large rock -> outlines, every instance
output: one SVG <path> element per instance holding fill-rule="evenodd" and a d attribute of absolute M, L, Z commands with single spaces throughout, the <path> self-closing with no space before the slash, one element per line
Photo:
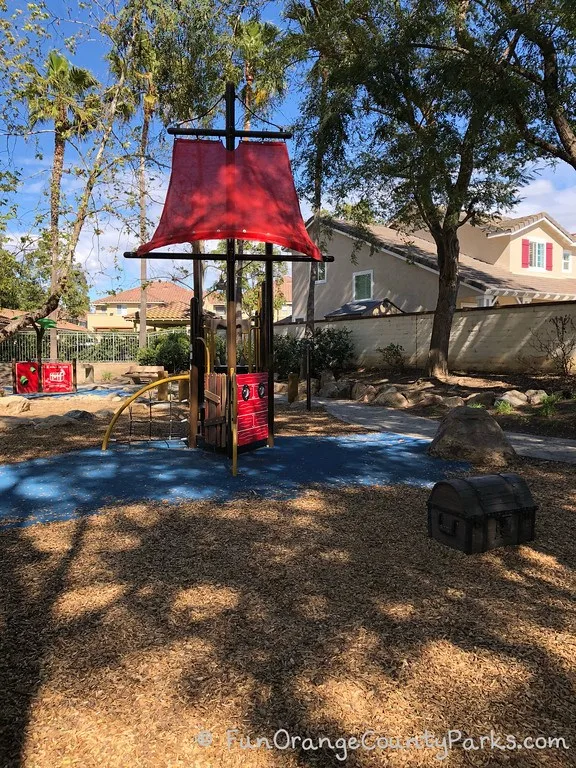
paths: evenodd
<path fill-rule="evenodd" d="M 338 387 L 336 381 L 328 382 L 323 386 L 322 386 L 319 392 L 319 396 L 325 398 L 338 398 Z"/>
<path fill-rule="evenodd" d="M 406 408 L 410 404 L 403 394 L 397 392 L 385 391 L 378 394 L 372 402 L 373 405 L 378 405 L 396 408 Z"/>
<path fill-rule="evenodd" d="M 454 395 L 455 396 L 448 396 L 443 398 L 443 404 L 450 408 L 459 407 L 465 405 L 464 400 L 462 397 Z"/>
<path fill-rule="evenodd" d="M 17 395 L 8 395 L 0 399 L 0 415 L 17 415 L 20 413 L 30 410 L 30 401 L 25 397 Z"/>
<path fill-rule="evenodd" d="M 351 389 L 351 399 L 356 400 L 362 400 L 370 385 L 369 385 L 364 382 L 360 381 L 356 381 L 353 385 Z"/>
<path fill-rule="evenodd" d="M 339 379 L 336 381 L 337 393 L 337 397 L 340 399 L 351 399 L 351 392 L 353 384 L 353 381 L 349 379 Z"/>
<path fill-rule="evenodd" d="M 30 418 L 11 416 L 0 417 L 0 432 L 5 432 L 27 427 L 34 427 L 34 421 Z"/>
<path fill-rule="evenodd" d="M 287 392 L 288 386 L 286 382 L 274 382 L 274 394 L 286 394 Z"/>
<path fill-rule="evenodd" d="M 547 396 L 546 391 L 541 389 L 539 390 L 535 390 L 531 389 L 526 391 L 526 395 L 528 399 L 528 402 L 532 405 L 538 405 L 542 403 Z"/>
<path fill-rule="evenodd" d="M 321 372 L 320 379 L 320 389 L 324 389 L 327 385 L 335 382 L 335 377 L 332 371 L 328 369 Z"/>
<path fill-rule="evenodd" d="M 483 392 L 474 393 L 465 398 L 465 404 L 469 406 L 472 405 L 481 405 L 487 407 L 493 406 L 496 396 L 495 392 L 491 391 L 481 391 Z"/>
<path fill-rule="evenodd" d="M 520 407 L 524 406 L 528 404 L 528 398 L 524 393 L 517 390 L 511 390 L 506 392 L 495 400 L 496 405 L 500 402 L 507 402 L 514 407 Z"/>
<path fill-rule="evenodd" d="M 426 393 L 425 396 L 417 403 L 421 407 L 429 407 L 441 405 L 445 405 L 445 400 L 442 396 L 432 393 Z"/>
<path fill-rule="evenodd" d="M 441 422 L 437 433 L 427 451 L 430 455 L 448 459 L 462 459 L 481 464 L 506 465 L 516 454 L 508 439 L 496 421 L 483 409 L 462 406 L 455 408 L 448 413 Z"/>

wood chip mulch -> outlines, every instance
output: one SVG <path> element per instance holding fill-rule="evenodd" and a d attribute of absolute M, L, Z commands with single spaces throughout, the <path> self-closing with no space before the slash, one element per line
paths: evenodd
<path fill-rule="evenodd" d="M 576 469 L 567 465 L 525 461 L 518 464 L 540 505 L 536 543 L 468 557 L 429 540 L 426 528 L 426 490 L 402 486 L 308 490 L 293 500 L 241 499 L 222 504 L 203 502 L 174 505 L 146 502 L 103 509 L 101 514 L 72 521 L 5 531 L 0 536 L 1 579 L 0 602 L 0 765 L 4 768 L 58 768 L 63 765 L 93 768 L 309 768 L 338 766 L 511 766 L 521 768 L 575 765 L 576 594 Z M 345 763 L 325 743 L 321 749 L 242 749 L 237 742 L 227 747 L 226 731 L 237 729 L 233 737 L 271 737 L 281 727 L 294 736 L 346 738 L 374 729 L 378 734 L 405 739 L 427 731 L 440 738 L 451 728 L 476 739 L 485 734 L 564 737 L 573 750 L 469 751 L 457 747 L 441 762 L 438 749 L 351 750 Z M 281 432 L 342 429 L 324 413 L 280 412 Z M 200 746 L 198 732 L 212 731 L 212 746 Z"/>

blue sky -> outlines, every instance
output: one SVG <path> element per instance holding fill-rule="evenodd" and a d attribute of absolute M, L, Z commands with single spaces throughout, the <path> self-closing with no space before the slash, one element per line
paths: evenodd
<path fill-rule="evenodd" d="M 119 232 L 117 225 L 107 224 L 99 236 L 95 236 L 93 226 L 86 226 L 81 238 L 77 254 L 79 260 L 86 268 L 93 284 L 91 294 L 93 298 L 109 292 L 137 285 L 139 277 L 139 263 L 122 259 L 123 251 L 137 246 L 135 240 Z M 566 164 L 559 163 L 554 166 L 541 165 L 535 179 L 521 191 L 522 202 L 510 213 L 520 215 L 531 214 L 545 210 L 570 231 L 576 233 L 576 171 Z M 15 140 L 0 148 L 0 159 L 6 159 L 8 149 L 15 166 L 22 169 L 22 187 L 19 192 L 21 220 L 12 224 L 11 231 L 17 237 L 30 229 L 35 212 L 46 209 L 46 195 L 51 156 L 50 136 L 42 136 L 37 143 L 43 154 L 42 160 L 34 157 L 35 143 L 31 141 Z M 84 30 L 86 36 L 78 46 L 76 53 L 68 56 L 76 65 L 89 68 L 105 83 L 107 76 L 104 44 L 83 24 L 88 18 L 88 10 L 74 10 L 71 21 L 51 22 L 52 47 L 61 48 L 66 37 Z M 298 94 L 292 91 L 269 118 L 280 125 L 290 124 L 298 115 Z M 166 174 L 153 181 L 153 197 L 156 201 L 150 211 L 152 220 L 158 221 L 168 178 Z M 152 277 L 168 279 L 172 269 L 164 262 L 149 260 L 149 272 Z M 69 4 L 54 0 L 47 3 L 55 17 L 66 18 Z M 80 185 L 73 177 L 67 176 L 64 183 L 66 193 L 72 196 Z M 279 18 L 278 7 L 272 3 L 268 8 L 264 18 L 277 22 Z M 74 150 L 70 150 L 67 159 L 70 164 L 75 162 Z M 305 218 L 309 213 L 309 206 L 303 204 L 302 211 Z"/>

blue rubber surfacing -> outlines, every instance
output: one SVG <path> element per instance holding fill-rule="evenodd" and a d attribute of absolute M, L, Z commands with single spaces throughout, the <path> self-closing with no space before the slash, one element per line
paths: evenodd
<path fill-rule="evenodd" d="M 449 472 L 469 469 L 469 464 L 436 459 L 425 454 L 429 441 L 390 433 L 372 433 L 342 436 L 279 437 L 275 446 L 240 455 L 238 477 L 232 477 L 229 460 L 221 455 L 183 448 L 179 443 L 144 444 L 140 447 L 117 446 L 107 451 L 88 449 L 20 463 L 0 466 L 0 528 L 67 520 L 83 514 L 92 514 L 105 504 L 151 500 L 172 503 L 197 500 L 227 501 L 236 497 L 250 495 L 263 498 L 294 498 L 306 487 L 317 484 L 334 487 L 345 486 L 408 485 L 429 488 Z"/>

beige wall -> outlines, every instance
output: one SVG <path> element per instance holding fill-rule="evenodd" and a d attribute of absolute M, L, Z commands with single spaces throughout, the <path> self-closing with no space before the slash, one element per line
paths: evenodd
<path fill-rule="evenodd" d="M 467 223 L 458 229 L 458 237 L 461 253 L 465 254 L 491 264 L 498 262 L 501 266 L 507 268 L 508 264 L 508 238 L 488 239 L 482 230 Z M 415 235 L 429 242 L 434 243 L 434 239 L 428 230 L 418 230 Z"/>
<path fill-rule="evenodd" d="M 510 240 L 510 271 L 517 275 L 536 274 L 540 277 L 547 277 L 559 279 L 566 278 L 574 278 L 576 271 L 574 267 L 574 254 L 572 259 L 571 272 L 563 272 L 562 267 L 563 250 L 570 250 L 573 255 L 575 251 L 552 226 L 543 222 L 521 232 Z M 528 269 L 522 267 L 522 239 L 545 241 L 553 243 L 553 267 L 552 271 Z"/>
<path fill-rule="evenodd" d="M 316 319 L 323 319 L 326 314 L 353 300 L 353 273 L 373 270 L 373 299 L 388 298 L 404 311 L 409 312 L 433 309 L 436 305 L 438 289 L 438 274 L 415 264 L 407 263 L 404 259 L 379 251 L 370 256 L 370 247 L 363 244 L 357 251 L 355 240 L 336 231 L 326 245 L 326 250 L 336 261 L 326 264 L 326 283 L 318 282 L 315 288 Z M 292 269 L 293 283 L 293 318 L 305 318 L 309 281 L 310 264 L 305 262 L 295 262 Z M 472 289 L 463 286 L 458 297 L 481 295 Z M 351 262 L 353 253 L 356 263 Z"/>
<path fill-rule="evenodd" d="M 509 372 L 542 369 L 549 367 L 538 352 L 530 344 L 534 333 L 544 335 L 550 332 L 550 318 L 560 315 L 570 315 L 576 324 L 576 301 L 508 307 L 456 311 L 451 334 L 450 353 L 450 365 L 453 369 Z M 357 365 L 381 366 L 381 357 L 377 350 L 391 343 L 399 344 L 404 348 L 408 364 L 415 367 L 424 367 L 428 352 L 434 313 L 415 313 L 408 315 L 317 323 L 318 328 L 347 328 L 351 329 Z M 277 326 L 274 333 L 304 335 L 304 324 Z"/>

